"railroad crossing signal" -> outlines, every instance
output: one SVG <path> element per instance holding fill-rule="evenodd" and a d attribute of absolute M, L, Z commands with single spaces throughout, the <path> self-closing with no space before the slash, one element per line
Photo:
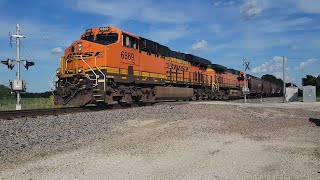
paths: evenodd
<path fill-rule="evenodd" d="M 7 60 L 3 61 L 0 62 L 8 67 L 8 69 L 11 69 L 12 70 L 15 65 L 13 64 L 13 60 L 12 60 L 8 58 Z"/>
<path fill-rule="evenodd" d="M 248 70 L 250 70 L 250 66 L 249 68 L 250 62 L 248 62 L 244 61 L 245 71 Z"/>
<path fill-rule="evenodd" d="M 250 90 L 249 90 L 247 82 L 248 78 L 247 77 L 246 70 L 250 70 L 250 66 L 249 68 L 250 63 L 251 62 L 249 62 L 244 59 L 243 60 L 244 76 L 244 85 L 243 89 L 244 99 L 244 103 L 246 103 L 247 99 L 247 94 L 249 94 Z"/>
<path fill-rule="evenodd" d="M 35 63 L 34 62 L 30 62 L 26 60 L 24 60 L 24 67 L 28 70 L 29 67 L 34 65 Z"/>
<path fill-rule="evenodd" d="M 15 64 L 13 62 L 17 60 L 13 60 L 8 58 L 7 60 L 3 61 L 0 62 L 8 67 L 8 69 L 12 70 L 14 68 Z M 35 63 L 30 61 L 24 60 L 19 60 L 24 62 L 24 64 L 23 64 L 26 69 L 28 70 L 29 68 L 30 67 L 35 65 Z"/>
<path fill-rule="evenodd" d="M 17 92 L 16 93 L 17 97 L 16 110 L 21 110 L 21 101 L 20 103 L 21 98 L 20 94 L 21 92 L 25 92 L 26 88 L 25 85 L 26 83 L 22 80 L 20 78 L 20 62 L 23 61 L 24 63 L 24 67 L 28 70 L 31 65 L 32 67 L 35 63 L 34 62 L 30 62 L 26 60 L 21 60 L 20 57 L 20 39 L 25 37 L 20 34 L 20 26 L 21 25 L 17 24 L 16 34 L 12 35 L 11 35 L 9 31 L 10 39 L 10 46 L 12 46 L 12 40 L 15 39 L 16 46 L 17 52 L 17 56 L 16 60 L 12 60 L 8 58 L 7 60 L 1 61 L 1 63 L 5 65 L 10 69 L 12 70 L 15 65 L 14 65 L 13 61 L 16 61 L 17 65 L 17 68 L 16 79 L 10 82 L 11 91 Z"/>

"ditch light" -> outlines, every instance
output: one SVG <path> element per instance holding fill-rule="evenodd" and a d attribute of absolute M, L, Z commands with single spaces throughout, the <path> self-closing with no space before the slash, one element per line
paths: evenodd
<path fill-rule="evenodd" d="M 28 71 L 29 67 L 36 65 L 34 64 L 36 63 L 25 60 L 24 62 L 24 66 Z"/>
<path fill-rule="evenodd" d="M 0 62 L 8 67 L 8 69 L 11 69 L 12 70 L 15 65 L 14 65 L 12 60 L 8 59 L 6 61 L 2 61 Z"/>

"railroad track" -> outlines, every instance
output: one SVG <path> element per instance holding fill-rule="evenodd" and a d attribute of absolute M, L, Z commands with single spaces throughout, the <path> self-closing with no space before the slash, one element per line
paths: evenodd
<path fill-rule="evenodd" d="M 71 107 L 66 107 L 64 108 L 58 108 L 40 109 L 21 110 L 19 111 L 0 111 L 0 119 L 8 120 L 12 120 L 18 118 L 30 117 L 34 117 L 50 115 L 59 115 L 69 113 L 86 112 L 91 110 L 95 110 L 93 108 L 89 108 Z"/>
<path fill-rule="evenodd" d="M 121 105 L 123 106 L 116 104 L 118 105 L 110 105 L 102 107 L 95 106 L 81 107 L 68 107 L 58 108 L 38 109 L 23 110 L 17 111 L 14 110 L 10 111 L 0 111 L 0 120 L 13 120 L 13 119 L 29 117 L 33 118 L 41 116 L 58 115 L 72 113 L 88 112 L 93 111 L 99 111 L 117 109 L 123 109 L 128 108 L 139 107 L 139 106 L 135 104 L 125 105 Z M 152 104 L 146 104 L 146 106 L 150 105 Z"/>
<path fill-rule="evenodd" d="M 94 111 L 98 111 L 116 109 L 121 109 L 138 107 L 140 106 L 136 104 L 122 105 L 117 104 L 115 105 L 108 105 L 104 107 L 93 106 L 83 107 L 69 107 L 59 108 L 39 109 L 22 110 L 18 111 L 0 111 L 0 120 L 13 120 L 13 119 L 29 117 L 33 118 L 41 116 L 58 115 L 72 113 L 76 113 Z M 144 106 L 149 106 L 155 104 L 157 105 L 168 104 L 174 105 L 185 104 L 189 102 L 179 101 L 160 101 L 158 102 L 154 102 L 145 104 Z"/>

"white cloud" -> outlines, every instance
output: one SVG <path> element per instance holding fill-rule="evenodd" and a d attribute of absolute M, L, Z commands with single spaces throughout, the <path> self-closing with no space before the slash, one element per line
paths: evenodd
<path fill-rule="evenodd" d="M 296 2 L 298 7 L 299 8 L 303 11 L 307 13 L 320 13 L 320 1 L 318 0 L 299 0 Z"/>
<path fill-rule="evenodd" d="M 286 75 L 286 83 L 291 83 L 289 82 L 293 83 L 297 85 L 296 82 L 296 78 Z"/>
<path fill-rule="evenodd" d="M 289 20 L 284 18 L 280 18 L 276 21 L 273 19 L 265 19 L 258 22 L 256 28 L 258 28 L 260 32 L 273 33 L 283 32 L 294 31 L 309 29 L 318 29 L 318 27 L 312 25 L 315 23 L 314 19 L 306 17 L 302 17 L 300 18 L 293 19 Z"/>
<path fill-rule="evenodd" d="M 244 4 L 240 6 L 240 12 L 244 17 L 244 18 L 248 20 L 258 15 L 262 12 L 263 8 L 263 5 L 261 0 L 247 0 Z"/>
<path fill-rule="evenodd" d="M 14 17 L 11 19 L 0 19 L 0 26 L 3 25 L 3 29 L 0 29 L 0 38 L 6 42 L 3 47 L 3 54 L 0 55 L 6 57 L 14 58 L 16 53 L 14 43 L 12 49 L 10 48 L 9 41 L 8 31 L 15 32 L 16 22 L 20 23 L 21 32 L 26 38 L 21 40 L 21 58 L 32 60 L 36 63 L 35 69 L 38 68 L 44 68 L 48 66 L 48 61 L 52 62 L 59 59 L 56 48 L 52 53 L 53 47 L 65 47 L 71 44 L 72 40 L 78 39 L 80 35 L 84 30 L 76 26 L 69 26 L 54 24 L 50 24 L 47 22 L 43 22 L 38 19 L 34 19 L 24 18 L 19 21 Z M 56 63 L 55 66 L 59 66 Z"/>
<path fill-rule="evenodd" d="M 277 78 L 281 78 L 282 80 L 283 76 L 283 72 L 274 72 L 273 75 Z"/>
<path fill-rule="evenodd" d="M 263 73 L 272 72 L 276 72 L 281 69 L 282 65 L 283 58 L 279 56 L 274 56 L 272 60 L 266 62 L 259 66 L 253 68 L 252 71 L 254 73 Z"/>
<path fill-rule="evenodd" d="M 266 62 L 261 65 L 254 68 L 253 68 L 252 72 L 255 73 L 264 73 L 268 71 L 269 62 Z"/>
<path fill-rule="evenodd" d="M 264 64 L 260 66 L 255 68 L 257 70 L 253 70 L 254 73 L 266 73 L 271 74 L 275 76 L 277 78 L 283 79 L 283 73 L 284 72 L 280 71 L 280 68 L 274 69 L 267 67 L 270 66 L 274 66 L 268 62 L 267 62 L 265 63 Z M 291 82 L 295 81 L 295 78 L 294 78 L 290 76 L 288 76 L 288 73 L 286 73 L 286 82 Z M 289 71 L 285 71 L 287 72 Z M 259 71 L 260 70 L 262 71 Z M 255 71 L 257 72 L 254 72 Z"/>
<path fill-rule="evenodd" d="M 205 13 L 201 11 L 196 11 L 193 9 L 200 9 L 194 7 L 202 5 L 198 3 L 188 3 L 171 1 L 166 3 L 153 2 L 148 0 L 141 0 L 132 2 L 131 0 L 110 0 L 106 1 L 100 0 L 93 0 L 89 1 L 83 0 L 79 0 L 74 2 L 73 6 L 76 10 L 98 14 L 103 15 L 110 16 L 116 19 L 130 20 L 134 20 L 142 22 L 155 23 L 183 23 L 201 19 L 198 15 Z"/>
<path fill-rule="evenodd" d="M 294 45 L 290 48 L 293 50 L 294 50 L 294 51 L 299 49 L 300 48 L 296 45 Z"/>
<path fill-rule="evenodd" d="M 237 0 L 214 0 L 213 4 L 215 4 L 213 5 L 217 7 L 222 6 L 231 6 L 237 3 L 239 1 Z"/>
<path fill-rule="evenodd" d="M 273 59 L 274 62 L 278 63 L 283 61 L 283 57 L 279 56 L 274 56 Z"/>
<path fill-rule="evenodd" d="M 287 72 L 286 74 L 286 78 L 285 76 L 286 83 L 290 82 L 295 83 L 296 78 L 289 76 Z M 283 72 L 277 71 L 278 72 L 274 72 L 273 74 L 276 78 L 283 79 Z"/>
<path fill-rule="evenodd" d="M 309 59 L 305 61 L 300 63 L 299 66 L 298 66 L 294 69 L 298 70 L 302 70 L 306 68 L 316 62 L 316 59 Z"/>
<path fill-rule="evenodd" d="M 210 25 L 206 28 L 209 30 L 214 33 L 215 36 L 219 38 L 224 38 L 236 33 L 234 30 L 235 29 L 232 29 L 226 28 L 218 24 L 212 24 L 214 25 Z"/>
<path fill-rule="evenodd" d="M 219 6 L 223 3 L 221 2 L 223 1 L 218 0 L 214 1 L 214 6 L 218 7 Z"/>
<path fill-rule="evenodd" d="M 51 54 L 59 54 L 63 52 L 63 51 L 62 47 L 57 47 L 52 49 L 51 50 Z"/>
<path fill-rule="evenodd" d="M 186 26 L 182 26 L 172 27 L 171 25 L 171 28 L 163 28 L 151 29 L 146 36 L 146 38 L 148 38 L 160 43 L 165 44 L 173 40 L 177 39 L 186 35 L 190 33 L 190 29 Z"/>
<path fill-rule="evenodd" d="M 192 45 L 190 49 L 193 51 L 207 51 L 208 49 L 208 42 L 204 40 L 199 40 L 201 41 L 198 41 L 193 44 Z"/>
<path fill-rule="evenodd" d="M 0 29 L 0 38 L 6 38 L 7 41 L 9 41 L 9 33 L 10 31 L 12 35 L 15 31 L 15 26 L 16 28 L 15 24 L 12 23 L 8 21 L 2 20 L 0 22 L 0 27 L 3 27 L 1 28 Z"/>

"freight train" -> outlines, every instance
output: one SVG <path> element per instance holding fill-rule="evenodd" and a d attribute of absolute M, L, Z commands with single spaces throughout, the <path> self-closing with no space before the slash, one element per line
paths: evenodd
<path fill-rule="evenodd" d="M 167 47 L 154 41 L 141 37 L 114 27 L 98 27 L 88 29 L 81 35 L 80 39 L 74 42 L 64 51 L 64 55 L 60 60 L 60 66 L 56 72 L 58 79 L 55 84 L 54 98 L 55 104 L 66 105 L 86 106 L 88 104 L 104 105 L 111 104 L 127 104 L 134 103 L 141 104 L 163 100 L 201 100 L 230 99 L 239 98 L 243 95 L 244 77 L 244 73 L 240 71 L 212 63 L 206 59 L 190 54 L 174 51 Z M 260 95 L 269 96 L 276 95 L 281 93 L 281 88 L 271 83 L 252 76 L 248 76 L 248 86 L 251 91 L 251 96 L 256 96 Z"/>

